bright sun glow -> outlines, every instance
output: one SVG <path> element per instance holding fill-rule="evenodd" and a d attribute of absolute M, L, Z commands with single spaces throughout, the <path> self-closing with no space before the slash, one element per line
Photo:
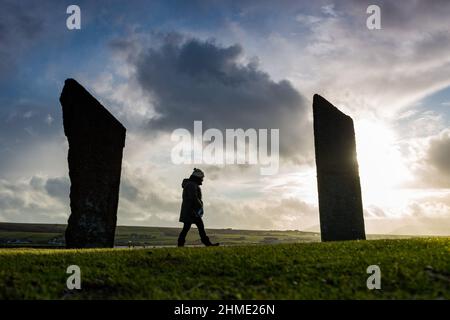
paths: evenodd
<path fill-rule="evenodd" d="M 399 200 L 392 191 L 408 178 L 408 171 L 403 162 L 401 154 L 396 145 L 396 137 L 393 131 L 380 122 L 376 122 L 363 120 L 355 123 L 357 151 L 363 199 L 366 203 L 371 203 L 379 205 L 400 205 Z"/>

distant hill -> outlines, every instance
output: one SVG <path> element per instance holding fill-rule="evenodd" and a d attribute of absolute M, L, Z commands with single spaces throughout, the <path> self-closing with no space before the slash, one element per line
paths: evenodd
<path fill-rule="evenodd" d="M 65 246 L 65 241 L 64 234 L 66 225 L 62 224 L 13 223 L 0 222 L 0 247 L 53 247 L 57 248 Z M 308 230 L 304 231 L 292 230 L 241 230 L 228 228 L 226 229 L 212 229 L 208 228 L 207 231 L 212 241 L 227 245 L 267 244 L 290 243 L 320 242 L 320 233 Z M 151 246 L 175 246 L 181 228 L 169 227 L 124 226 L 123 226 L 116 227 L 115 247 L 125 247 L 132 246 L 136 247 Z M 187 245 L 201 245 L 197 231 L 194 226 L 189 233 L 187 239 Z M 410 238 L 413 236 L 379 235 L 367 235 L 367 239 L 393 239 Z M 309 229 L 314 230 L 316 226 Z"/>
<path fill-rule="evenodd" d="M 62 224 L 39 224 L 17 223 L 4 223 L 0 222 L 0 246 L 5 247 L 63 247 L 65 244 L 64 234 L 66 225 Z M 305 232 L 294 230 L 290 231 L 264 230 L 238 230 L 229 228 L 225 229 L 208 229 L 207 230 L 210 237 L 213 241 L 228 245 L 257 244 L 292 243 L 307 242 L 316 242 L 320 241 L 320 234 L 313 232 Z M 119 247 L 126 246 L 174 246 L 177 242 L 177 238 L 181 228 L 167 227 L 121 226 L 118 226 L 116 229 L 115 245 Z M 187 241 L 187 245 L 201 245 L 201 243 L 196 229 L 192 228 L 188 235 Z"/>

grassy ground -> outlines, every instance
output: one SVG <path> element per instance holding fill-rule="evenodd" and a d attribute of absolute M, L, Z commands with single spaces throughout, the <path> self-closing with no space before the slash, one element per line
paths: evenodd
<path fill-rule="evenodd" d="M 424 238 L 404 240 L 380 240 L 325 243 L 287 244 L 206 248 L 111 249 L 83 250 L 32 249 L 0 249 L 0 299 L 302 299 L 450 299 L 450 238 Z M 73 263 L 81 267 L 82 289 L 78 291 L 66 290 L 66 268 Z M 367 290 L 367 266 L 376 264 L 381 268 L 381 290 Z"/>

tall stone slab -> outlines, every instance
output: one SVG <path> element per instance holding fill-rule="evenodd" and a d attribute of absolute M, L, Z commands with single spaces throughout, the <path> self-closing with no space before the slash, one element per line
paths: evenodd
<path fill-rule="evenodd" d="M 343 113 L 322 97 L 316 94 L 313 99 L 314 137 L 319 201 L 321 235 L 322 241 L 332 241 L 365 239 L 365 232 L 359 173 L 357 159 L 354 126 L 351 118 Z"/>
<path fill-rule="evenodd" d="M 122 124 L 86 90 L 79 83 L 72 79 L 66 79 L 60 98 L 60 102 L 62 106 L 64 131 L 69 143 L 68 161 L 71 184 L 70 193 L 70 201 L 71 213 L 65 235 L 67 248 L 74 248 L 113 247 L 117 217 L 117 213 L 122 157 L 125 140 L 126 130 Z"/>

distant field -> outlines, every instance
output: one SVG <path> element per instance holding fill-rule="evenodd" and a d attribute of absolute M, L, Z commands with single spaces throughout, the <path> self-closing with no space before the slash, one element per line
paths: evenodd
<path fill-rule="evenodd" d="M 64 247 L 64 231 L 67 226 L 60 224 L 32 224 L 10 223 L 0 223 L 0 247 Z M 207 229 L 210 238 L 214 241 L 226 245 L 261 244 L 295 243 L 314 242 L 320 242 L 320 234 L 312 232 L 292 231 L 271 231 L 249 230 L 215 229 Z M 180 228 L 156 227 L 118 226 L 116 230 L 115 246 L 172 246 L 176 245 Z M 189 233 L 187 239 L 187 245 L 201 245 L 197 231 L 194 226 Z M 391 239 L 412 238 L 407 236 L 368 235 L 368 239 Z"/>
<path fill-rule="evenodd" d="M 0 249 L 0 299 L 450 299 L 450 238 L 422 238 L 420 239 L 355 241 L 326 243 L 307 243 L 246 246 L 134 249 L 90 249 L 86 250 L 44 249 Z M 74 263 L 81 268 L 81 290 L 69 291 L 66 287 L 66 268 Z M 381 290 L 368 290 L 366 283 L 368 275 L 365 271 L 369 265 L 378 265 L 381 269 Z"/>

